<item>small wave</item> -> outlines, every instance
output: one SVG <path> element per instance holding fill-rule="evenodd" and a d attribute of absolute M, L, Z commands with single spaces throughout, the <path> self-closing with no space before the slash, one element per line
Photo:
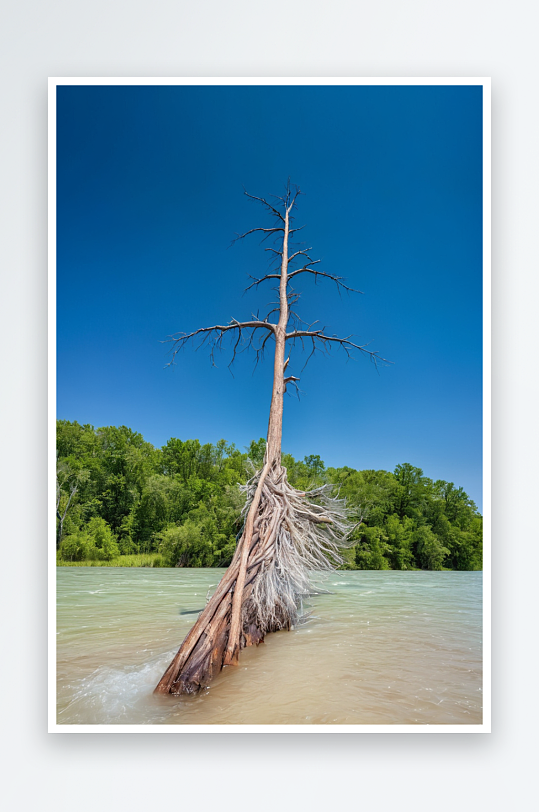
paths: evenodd
<path fill-rule="evenodd" d="M 146 717 L 148 712 L 148 702 L 159 679 L 175 652 L 171 651 L 154 657 L 142 665 L 118 667 L 101 666 L 89 675 L 75 683 L 70 683 L 73 689 L 72 698 L 67 706 L 58 711 L 58 724 L 110 724 L 145 723 L 149 721 Z"/>

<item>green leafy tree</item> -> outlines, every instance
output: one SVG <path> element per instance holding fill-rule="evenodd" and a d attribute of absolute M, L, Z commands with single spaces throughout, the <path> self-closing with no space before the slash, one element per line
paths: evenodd
<path fill-rule="evenodd" d="M 248 457 L 257 469 L 262 466 L 264 458 L 266 447 L 266 441 L 263 437 L 256 441 L 252 440 L 247 452 Z"/>
<path fill-rule="evenodd" d="M 384 527 L 387 540 L 387 556 L 392 569 L 404 570 L 412 568 L 414 559 L 412 549 L 413 527 L 413 522 L 410 518 L 405 516 L 401 521 L 395 513 L 387 517 Z"/>
<path fill-rule="evenodd" d="M 425 569 L 434 570 L 442 570 L 444 560 L 449 553 L 448 549 L 442 545 L 430 528 L 423 526 L 416 529 L 413 534 L 413 539 L 417 552 L 417 556 L 420 566 Z"/>
<path fill-rule="evenodd" d="M 120 552 L 115 534 L 112 531 L 110 527 L 104 519 L 95 517 L 90 520 L 87 526 L 87 533 L 91 544 L 95 551 L 96 559 L 109 561 L 118 556 Z"/>
<path fill-rule="evenodd" d="M 86 532 L 79 530 L 65 536 L 61 542 L 58 554 L 61 560 L 73 562 L 80 562 L 89 558 L 90 549 L 92 545 Z"/>
<path fill-rule="evenodd" d="M 415 467 L 408 463 L 404 463 L 396 466 L 394 473 L 399 487 L 396 490 L 394 497 L 394 503 L 395 511 L 401 520 L 405 516 L 412 518 L 417 518 L 421 513 L 421 509 L 425 501 L 425 481 L 423 477 L 423 471 L 419 468 Z"/>
<path fill-rule="evenodd" d="M 202 527 L 189 518 L 184 524 L 171 526 L 158 533 L 158 550 L 163 556 L 167 566 L 176 567 L 204 567 L 213 565 L 213 551 L 210 543 L 203 536 Z"/>
<path fill-rule="evenodd" d="M 101 462 L 98 479 L 96 483 L 100 491 L 100 497 L 102 504 L 102 516 L 115 531 L 120 529 L 122 522 L 139 500 L 143 487 L 149 476 L 156 468 L 159 455 L 150 443 L 146 443 L 141 435 L 124 426 L 118 427 L 105 427 L 97 430 L 100 447 Z"/>
<path fill-rule="evenodd" d="M 251 443 L 245 454 L 221 438 L 215 445 L 173 438 L 161 449 L 156 449 L 139 434 L 124 426 L 99 428 L 68 421 L 57 421 L 57 547 L 60 561 L 103 560 L 116 543 L 121 554 L 158 551 L 163 531 L 190 523 L 191 534 L 194 525 L 199 528 L 202 547 L 187 560 L 205 560 L 204 566 L 226 566 L 232 558 L 239 528 L 238 517 L 243 504 L 238 485 L 250 477 L 247 458 L 260 467 L 267 445 L 263 438 Z M 289 482 L 302 491 L 326 481 L 336 484 L 362 524 L 356 530 L 357 546 L 344 553 L 346 568 L 391 568 L 396 569 L 449 567 L 458 570 L 482 569 L 482 518 L 464 490 L 442 480 L 430 481 L 420 469 L 407 463 L 397 466 L 394 472 L 325 467 L 319 455 L 311 454 L 298 461 L 291 454 L 282 454 L 282 465 L 287 468 Z"/>
<path fill-rule="evenodd" d="M 387 550 L 387 538 L 383 528 L 376 527 L 363 527 L 361 530 L 360 540 L 356 546 L 356 564 L 358 569 L 381 570 L 385 570 L 390 568 L 389 562 L 384 554 Z"/>
<path fill-rule="evenodd" d="M 140 553 L 140 544 L 137 540 L 138 536 L 137 531 L 137 525 L 135 509 L 132 509 L 122 520 L 119 531 L 118 545 L 120 550 L 120 555 L 128 555 Z"/>

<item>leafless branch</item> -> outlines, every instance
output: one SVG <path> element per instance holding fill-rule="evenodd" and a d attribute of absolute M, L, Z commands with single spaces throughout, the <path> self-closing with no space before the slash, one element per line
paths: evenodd
<path fill-rule="evenodd" d="M 244 194 L 248 197 L 252 199 L 260 202 L 273 212 L 274 215 L 276 216 L 284 223 L 285 219 L 280 212 L 269 203 L 263 198 L 252 195 L 247 192 L 244 187 Z"/>
<path fill-rule="evenodd" d="M 294 320 L 299 324 L 302 324 L 308 326 L 310 325 L 303 319 L 294 311 L 290 309 L 290 317 Z"/>
<path fill-rule="evenodd" d="M 351 341 L 351 335 L 346 337 L 330 336 L 324 333 L 324 328 L 317 330 L 296 330 L 286 335 L 286 341 L 306 338 L 310 338 L 312 342 L 312 350 L 305 365 L 317 349 L 323 349 L 327 352 L 332 343 L 337 344 L 344 349 L 349 358 L 353 358 L 351 350 L 358 350 L 363 354 L 369 357 L 376 367 L 380 363 L 384 365 L 392 363 L 380 356 L 377 351 L 372 351 L 367 349 L 368 345 L 359 345 Z"/>
<path fill-rule="evenodd" d="M 291 383 L 295 388 L 295 393 L 298 399 L 299 401 L 300 399 L 300 392 L 302 392 L 299 387 L 297 383 L 298 380 L 299 382 L 299 378 L 295 379 L 289 379 L 289 383 Z M 288 391 L 288 387 L 285 381 L 285 386 L 284 391 L 285 393 L 290 394 Z"/>
<path fill-rule="evenodd" d="M 313 249 L 309 248 L 304 250 L 299 250 L 294 253 L 290 256 L 288 260 L 288 265 L 297 256 L 304 256 L 309 261 L 308 264 L 314 264 L 315 262 L 311 258 L 307 252 Z M 315 261 L 320 263 L 320 260 Z"/>
<path fill-rule="evenodd" d="M 268 279 L 280 279 L 280 274 L 267 274 L 260 278 L 253 277 L 252 274 L 248 277 L 254 280 L 249 286 L 244 289 L 244 293 L 251 289 L 251 288 L 256 287 L 262 282 Z"/>
<path fill-rule="evenodd" d="M 260 359 L 264 357 L 264 352 L 266 343 L 273 333 L 267 333 L 260 347 L 255 348 L 255 363 L 253 371 L 253 376 L 258 364 Z"/>
<path fill-rule="evenodd" d="M 250 234 L 257 232 L 264 232 L 266 235 L 263 240 L 267 238 L 270 234 L 284 231 L 284 228 L 280 227 L 266 228 L 261 227 L 257 227 L 249 230 L 241 234 L 237 234 L 233 241 L 232 239 L 231 246 L 238 241 L 243 239 Z"/>
<path fill-rule="evenodd" d="M 210 345 L 210 359 L 215 367 L 215 349 L 222 349 L 222 342 L 224 336 L 234 330 L 239 331 L 234 345 L 232 358 L 229 367 L 235 359 L 238 352 L 239 345 L 243 338 L 244 331 L 248 331 L 248 346 L 253 346 L 253 338 L 257 330 L 262 329 L 269 331 L 269 334 L 274 334 L 276 325 L 266 320 L 255 320 L 242 322 L 232 319 L 228 325 L 216 325 L 204 328 L 200 328 L 190 333 L 180 333 L 169 336 L 164 343 L 171 342 L 172 360 L 165 366 L 170 366 L 174 364 L 177 353 L 192 339 L 202 338 L 197 348 L 198 350 L 205 344 Z"/>
<path fill-rule="evenodd" d="M 296 199 L 301 193 L 299 187 L 296 187 L 295 192 L 291 200 L 287 206 L 287 212 L 291 212 L 294 207 Z M 287 193 L 287 200 L 290 200 L 290 188 L 289 186 Z"/>
<path fill-rule="evenodd" d="M 273 313 L 279 313 L 280 311 L 279 307 L 274 307 L 276 308 L 272 308 L 268 313 L 267 312 L 266 319 L 269 319 L 272 314 L 273 316 Z"/>
<path fill-rule="evenodd" d="M 281 201 L 286 210 L 291 211 L 295 204 L 297 197 L 302 194 L 302 193 L 298 185 L 294 186 L 294 193 L 292 197 L 292 187 L 290 183 L 290 178 L 288 178 L 287 184 L 285 188 L 286 190 L 286 196 L 270 195 L 275 199 Z"/>
<path fill-rule="evenodd" d="M 315 282 L 318 275 L 329 279 L 335 282 L 338 288 L 342 288 L 348 291 L 353 292 L 362 293 L 362 291 L 347 286 L 343 281 L 344 277 L 338 276 L 321 271 L 316 270 L 305 265 L 304 267 L 293 271 L 287 276 L 289 280 L 295 276 L 302 273 L 310 273 L 315 275 Z M 317 260 L 308 264 L 312 265 L 318 264 L 321 260 Z"/>

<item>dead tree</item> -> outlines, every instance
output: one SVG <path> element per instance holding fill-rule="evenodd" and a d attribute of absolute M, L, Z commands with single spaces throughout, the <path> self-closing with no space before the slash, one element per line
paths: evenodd
<path fill-rule="evenodd" d="M 56 479 L 56 515 L 57 519 L 56 548 L 59 550 L 63 536 L 63 527 L 69 509 L 81 483 L 88 480 L 88 471 L 74 471 L 64 462 L 59 462 L 57 456 Z"/>
<path fill-rule="evenodd" d="M 297 387 L 298 377 L 289 374 L 287 348 L 299 342 L 310 349 L 310 355 L 337 345 L 349 355 L 355 350 L 377 363 L 385 361 L 376 352 L 352 341 L 352 336 L 338 337 L 301 321 L 293 309 L 299 297 L 292 284 L 303 273 L 334 282 L 339 290 L 353 290 L 344 284 L 343 277 L 321 271 L 307 249 L 290 250 L 291 237 L 301 229 L 294 227 L 293 213 L 300 190 L 287 184 L 285 196 L 274 198 L 274 204 L 245 192 L 247 196 L 263 205 L 274 221 L 271 226 L 254 228 L 236 237 L 241 240 L 251 234 L 262 234 L 263 240 L 273 237 L 275 247 L 265 248 L 276 260 L 275 267 L 261 277 L 253 277 L 247 290 L 273 280 L 277 283 L 278 301 L 265 317 L 252 316 L 248 321 L 231 320 L 228 324 L 201 328 L 191 333 L 180 333 L 169 338 L 173 343 L 173 361 L 178 351 L 193 339 L 209 346 L 213 363 L 215 349 L 221 348 L 225 336 L 233 335 L 232 363 L 237 353 L 247 345 L 254 348 L 257 363 L 271 339 L 274 343 L 274 375 L 264 465 L 244 487 L 246 501 L 243 513 L 243 529 L 230 566 L 155 689 L 157 693 L 194 694 L 226 665 L 236 665 L 241 648 L 261 643 L 268 632 L 295 627 L 302 615 L 304 598 L 311 593 L 310 571 L 330 571 L 342 561 L 339 552 L 351 529 L 344 500 L 332 495 L 331 486 L 323 486 L 307 492 L 299 492 L 288 483 L 286 470 L 281 464 L 283 396 L 289 384 Z M 279 318 L 269 320 L 275 312 Z"/>

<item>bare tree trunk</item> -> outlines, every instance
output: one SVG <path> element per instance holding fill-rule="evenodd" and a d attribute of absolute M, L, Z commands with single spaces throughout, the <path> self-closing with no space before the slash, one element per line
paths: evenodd
<path fill-rule="evenodd" d="M 282 428 L 283 412 L 285 353 L 286 333 L 289 316 L 289 312 L 287 292 L 288 273 L 289 212 L 287 208 L 285 216 L 284 232 L 282 250 L 281 275 L 279 289 L 280 317 L 275 332 L 275 348 L 273 388 L 269 419 L 267 441 L 267 459 L 273 465 L 280 465 L 281 461 Z"/>
<path fill-rule="evenodd" d="M 60 547 L 63 536 L 63 527 L 66 516 L 72 500 L 78 489 L 78 484 L 76 484 L 71 486 L 68 500 L 63 514 L 60 514 L 59 508 L 60 504 L 61 492 L 57 484 L 57 503 L 56 514 L 58 521 L 56 543 L 57 551 Z"/>
<path fill-rule="evenodd" d="M 238 574 L 232 603 L 231 622 L 224 662 L 224 665 L 237 664 L 240 646 L 240 630 L 244 590 L 248 558 L 252 540 L 254 521 L 259 507 L 263 484 L 269 472 L 277 473 L 281 463 L 282 424 L 283 414 L 284 379 L 284 361 L 286 334 L 288 318 L 287 282 L 288 252 L 289 212 L 287 208 L 285 215 L 279 294 L 280 302 L 280 317 L 275 332 L 274 376 L 268 428 L 265 464 L 258 483 L 254 498 L 248 513 L 242 540 L 242 550 Z"/>
<path fill-rule="evenodd" d="M 224 665 L 237 664 L 238 660 L 240 644 L 240 629 L 242 608 L 247 566 L 253 533 L 255 517 L 258 511 L 263 486 L 271 463 L 266 461 L 262 473 L 258 482 L 256 491 L 247 516 L 241 543 L 241 554 L 238 573 L 236 581 L 232 603 L 230 627 L 224 661 Z"/>

